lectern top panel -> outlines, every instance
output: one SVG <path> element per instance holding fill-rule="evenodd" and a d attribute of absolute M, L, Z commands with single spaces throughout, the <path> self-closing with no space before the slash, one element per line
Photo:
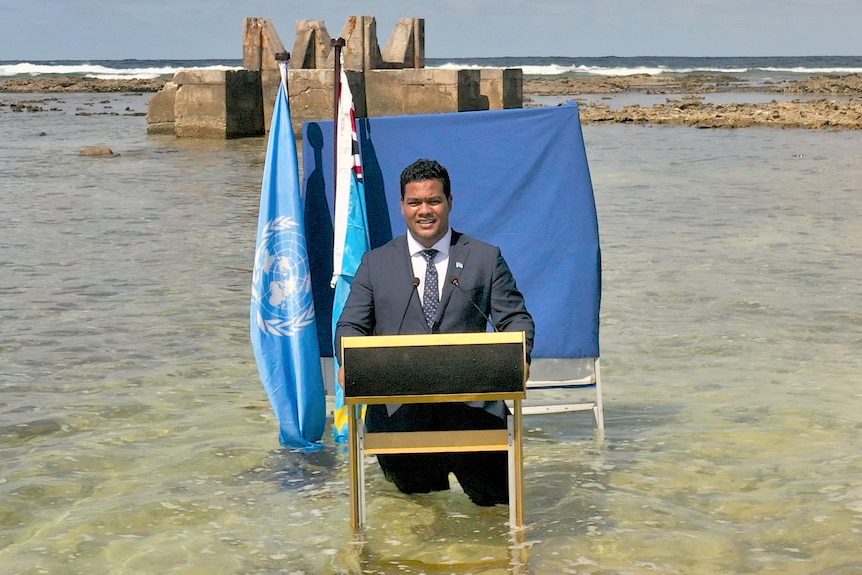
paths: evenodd
<path fill-rule="evenodd" d="M 342 348 L 368 348 L 395 347 L 467 345 L 518 343 L 525 342 L 525 335 L 523 331 L 512 331 L 508 332 L 483 332 L 401 335 L 369 336 L 344 336 L 341 342 Z"/>
<path fill-rule="evenodd" d="M 525 332 L 478 332 L 480 333 L 383 336 L 355 336 L 342 338 L 345 396 L 349 403 L 377 403 L 398 402 L 399 396 L 410 402 L 421 401 L 423 396 L 450 396 L 462 399 L 468 395 L 473 399 L 521 398 L 525 393 L 526 367 Z M 489 393 L 494 397 L 479 397 Z"/>

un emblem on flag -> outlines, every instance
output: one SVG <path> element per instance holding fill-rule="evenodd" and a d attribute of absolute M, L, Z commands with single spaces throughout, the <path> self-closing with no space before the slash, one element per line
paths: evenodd
<path fill-rule="evenodd" d="M 264 333 L 282 336 L 294 335 L 303 328 L 313 323 L 315 318 L 309 265 L 303 232 L 297 221 L 285 215 L 268 222 L 258 239 L 252 283 L 252 300 L 257 310 L 257 324 Z"/>

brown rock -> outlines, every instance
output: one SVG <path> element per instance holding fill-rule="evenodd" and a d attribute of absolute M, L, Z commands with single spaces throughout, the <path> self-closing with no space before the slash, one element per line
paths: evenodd
<path fill-rule="evenodd" d="M 111 80 L 77 77 L 53 77 L 51 78 L 11 78 L 0 82 L 0 92 L 21 93 L 61 93 L 84 92 L 158 92 L 169 79 L 145 79 Z"/>
<path fill-rule="evenodd" d="M 113 156 L 114 154 L 111 148 L 104 146 L 95 146 L 91 147 L 85 148 L 80 151 L 80 156 Z"/>
<path fill-rule="evenodd" d="M 575 96 L 579 94 L 594 94 L 627 92 L 685 94 L 681 99 L 668 99 L 667 103 L 647 108 L 636 105 L 613 110 L 604 104 L 581 103 L 580 110 L 582 123 L 620 123 L 681 125 L 702 128 L 737 128 L 755 126 L 820 129 L 862 129 L 862 77 L 854 74 L 843 76 L 822 76 L 796 82 L 755 87 L 744 85 L 737 79 L 726 76 L 690 76 L 682 78 L 671 78 L 640 75 L 610 79 L 596 78 L 524 79 L 524 93 L 527 98 L 531 95 Z M 700 101 L 698 94 L 720 92 L 755 92 L 797 94 L 823 94 L 824 99 L 783 102 L 773 101 L 761 104 L 710 104 Z M 836 96 L 841 98 L 832 100 L 826 98 Z"/>

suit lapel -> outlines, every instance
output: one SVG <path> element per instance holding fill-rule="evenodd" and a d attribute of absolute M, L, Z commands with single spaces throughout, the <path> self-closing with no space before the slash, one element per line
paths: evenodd
<path fill-rule="evenodd" d="M 458 288 L 453 285 L 453 280 L 459 279 L 463 268 L 463 264 L 469 253 L 469 240 L 462 234 L 453 230 L 451 240 L 447 270 L 440 303 L 438 307 L 436 320 L 439 320 L 450 300 L 454 291 Z"/>
<path fill-rule="evenodd" d="M 412 285 L 411 281 L 414 277 L 406 240 L 406 236 L 400 236 L 391 244 L 394 251 L 392 255 L 393 261 L 397 267 L 397 272 L 399 276 L 405 278 L 404 286 L 412 290 Z M 409 294 L 409 291 L 405 292 Z"/>

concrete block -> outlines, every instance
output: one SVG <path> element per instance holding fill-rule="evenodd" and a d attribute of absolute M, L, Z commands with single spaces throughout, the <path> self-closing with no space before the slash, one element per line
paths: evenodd
<path fill-rule="evenodd" d="M 174 74 L 173 82 L 180 86 L 197 85 L 224 85 L 225 81 L 225 71 L 221 70 L 202 70 L 190 69 L 188 70 L 179 70 Z"/>
<path fill-rule="evenodd" d="M 458 112 L 469 111 L 488 110 L 487 101 L 484 101 L 481 95 L 481 74 L 480 70 L 458 70 Z"/>
<path fill-rule="evenodd" d="M 521 69 L 509 69 L 495 68 L 495 69 L 481 69 L 481 94 L 483 99 L 487 99 L 487 109 L 493 110 L 519 108 L 523 107 L 523 73 Z"/>
<path fill-rule="evenodd" d="M 148 123 L 147 128 L 147 134 L 152 135 L 169 135 L 176 136 L 175 122 L 157 122 L 155 123 Z"/>
<path fill-rule="evenodd" d="M 519 108 L 523 107 L 523 70 L 519 68 L 513 69 L 505 69 L 503 73 L 503 109 L 509 109 Z"/>
<path fill-rule="evenodd" d="M 162 124 L 170 123 L 171 125 L 175 120 L 175 104 L 178 85 L 172 81 L 166 83 L 162 89 L 151 97 L 148 102 L 147 119 L 149 124 L 157 123 Z"/>
<path fill-rule="evenodd" d="M 264 108 L 262 94 L 261 76 L 259 72 L 247 70 L 226 71 L 225 96 L 226 105 L 225 128 L 225 138 L 235 138 L 264 135 L 265 131 L 264 124 Z"/>
<path fill-rule="evenodd" d="M 483 109 L 480 94 L 481 75 L 479 70 L 402 69 L 404 70 L 373 70 L 365 72 L 366 96 L 367 113 L 369 117 L 412 114 L 472 111 Z"/>
<path fill-rule="evenodd" d="M 225 88 L 223 84 L 181 84 L 177 91 L 175 113 L 176 136 L 180 137 L 201 138 L 225 138 L 226 115 Z"/>
<path fill-rule="evenodd" d="M 177 84 L 175 103 L 175 132 L 178 137 L 209 138 L 233 138 L 262 135 L 264 131 L 263 124 L 263 102 L 259 72 L 247 70 L 230 71 L 183 71 L 176 74 L 173 81 Z"/>

